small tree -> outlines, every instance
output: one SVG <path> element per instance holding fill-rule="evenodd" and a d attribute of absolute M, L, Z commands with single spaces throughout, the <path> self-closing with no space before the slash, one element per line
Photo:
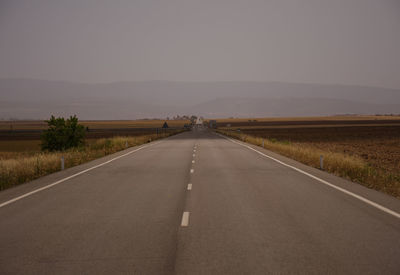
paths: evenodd
<path fill-rule="evenodd" d="M 55 118 L 52 114 L 51 119 L 46 121 L 48 124 L 49 128 L 43 132 L 42 137 L 42 150 L 57 151 L 62 151 L 73 147 L 77 147 L 83 145 L 84 141 L 85 133 L 85 129 L 83 125 L 78 124 L 78 119 L 75 115 L 66 120 L 62 117 Z"/>

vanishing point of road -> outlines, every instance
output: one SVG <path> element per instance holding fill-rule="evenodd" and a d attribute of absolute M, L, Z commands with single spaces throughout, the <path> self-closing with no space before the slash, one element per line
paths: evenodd
<path fill-rule="evenodd" d="M 56 173 L 0 193 L 0 274 L 395 274 L 400 274 L 400 200 L 307 166 L 260 148 L 225 138 L 205 129 L 196 129 L 169 138 L 126 150 L 91 162 Z"/>

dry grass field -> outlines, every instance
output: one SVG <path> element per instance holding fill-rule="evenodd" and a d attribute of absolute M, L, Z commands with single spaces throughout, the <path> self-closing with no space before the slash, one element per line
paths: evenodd
<path fill-rule="evenodd" d="M 89 127 L 87 134 L 87 138 L 83 147 L 62 152 L 41 152 L 40 148 L 41 146 L 40 136 L 42 131 L 48 127 L 46 123 L 38 121 L 22 121 L 12 122 L 0 121 L 0 190 L 8 188 L 40 177 L 61 170 L 60 157 L 64 156 L 66 168 L 81 164 L 88 161 L 125 149 L 128 147 L 140 145 L 150 141 L 169 136 L 183 131 L 183 126 L 190 122 L 185 120 L 171 121 L 167 121 L 170 128 L 161 130 L 164 121 L 158 120 L 139 120 L 137 121 L 84 121 L 82 124 Z"/>
<path fill-rule="evenodd" d="M 222 133 L 241 139 L 254 144 L 261 145 L 263 140 L 267 148 L 312 166 L 319 167 L 319 156 L 324 154 L 326 170 L 372 188 L 385 192 L 400 198 L 400 117 L 386 116 L 388 117 L 376 116 L 363 117 L 357 116 L 344 117 L 304 118 L 296 118 L 296 120 L 282 118 L 278 119 L 251 119 L 229 120 L 217 120 L 218 128 Z"/>

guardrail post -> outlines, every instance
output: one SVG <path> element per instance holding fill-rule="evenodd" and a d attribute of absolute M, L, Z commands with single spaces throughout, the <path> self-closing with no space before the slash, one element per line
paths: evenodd
<path fill-rule="evenodd" d="M 61 170 L 64 170 L 64 156 L 61 156 Z"/>
<path fill-rule="evenodd" d="M 323 155 L 320 155 L 320 169 L 323 170 Z"/>
<path fill-rule="evenodd" d="M 262 146 L 264 149 L 264 138 L 262 141 Z"/>
<path fill-rule="evenodd" d="M 126 140 L 125 144 L 125 148 L 129 147 L 128 146 L 128 142 Z"/>

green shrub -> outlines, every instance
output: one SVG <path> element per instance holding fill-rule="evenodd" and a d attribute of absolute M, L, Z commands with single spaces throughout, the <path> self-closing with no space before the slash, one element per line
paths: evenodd
<path fill-rule="evenodd" d="M 84 144 L 85 130 L 83 125 L 78 124 L 78 119 L 75 114 L 74 116 L 70 116 L 70 118 L 66 120 L 62 117 L 55 118 L 54 116 L 51 116 L 50 120 L 45 121 L 48 123 L 49 128 L 43 132 L 42 137 L 42 142 L 41 146 L 43 151 L 63 151 L 74 147 L 78 147 Z"/>

